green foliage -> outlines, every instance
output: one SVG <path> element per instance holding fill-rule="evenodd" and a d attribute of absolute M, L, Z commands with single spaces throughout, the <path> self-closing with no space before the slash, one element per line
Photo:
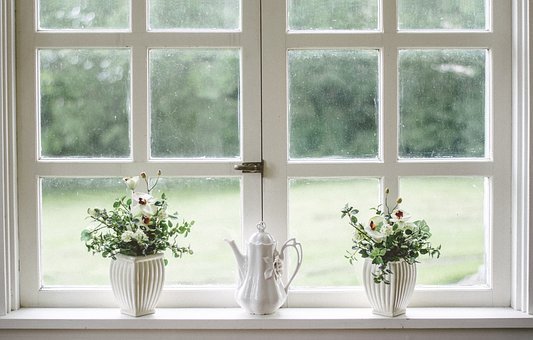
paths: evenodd
<path fill-rule="evenodd" d="M 238 157 L 240 148 L 239 131 L 239 54 L 238 50 L 224 49 L 197 49 L 193 50 L 181 49 L 157 49 L 150 52 L 151 73 L 150 77 L 152 128 L 152 154 L 157 157 Z"/>
<path fill-rule="evenodd" d="M 96 223 L 95 227 L 84 229 L 81 233 L 81 239 L 85 244 L 88 251 L 94 254 L 99 252 L 104 258 L 108 257 L 115 258 L 116 254 L 120 254 L 132 256 L 146 256 L 170 250 L 175 257 L 181 257 L 185 254 L 193 254 L 192 248 L 178 245 L 178 238 L 188 236 L 194 223 L 186 221 L 178 222 L 178 214 L 167 214 L 167 203 L 165 194 L 161 194 L 161 197 L 157 199 L 150 195 L 150 191 L 156 186 L 157 180 L 153 185 L 149 184 L 148 178 L 143 172 L 140 177 L 145 180 L 148 193 L 133 192 L 137 184 L 139 177 L 125 178 L 126 185 L 132 190 L 132 199 L 125 196 L 114 201 L 112 209 L 89 208 L 87 212 L 90 218 Z"/>
<path fill-rule="evenodd" d="M 377 157 L 378 149 L 377 124 L 378 126 L 379 78 L 378 71 L 379 55 L 377 50 L 303 50 L 305 51 L 289 51 L 290 115 L 290 155 L 295 158 L 333 157 L 348 158 L 370 158 Z"/>
<path fill-rule="evenodd" d="M 400 52 L 400 135 L 400 155 L 407 157 L 483 157 L 485 152 L 485 66 L 486 50 L 435 50 L 406 50 Z"/>
<path fill-rule="evenodd" d="M 431 235 L 430 228 L 424 220 L 409 221 L 409 216 L 399 206 L 401 199 L 399 198 L 393 208 L 389 208 L 388 201 L 388 190 L 386 190 L 386 202 L 383 210 L 379 206 L 373 209 L 376 213 L 365 226 L 357 220 L 358 210 L 346 204 L 342 212 L 342 218 L 347 217 L 350 225 L 354 228 L 353 244 L 351 249 L 346 256 L 351 264 L 359 257 L 368 258 L 379 268 L 374 274 L 374 283 L 390 283 L 388 276 L 393 274 L 388 267 L 389 263 L 403 260 L 410 264 L 416 263 L 420 255 L 426 255 L 439 257 L 441 246 L 434 247 L 429 241 Z"/>
<path fill-rule="evenodd" d="M 46 49 L 39 52 L 41 95 L 41 132 L 42 154 L 48 157 L 119 157 L 128 156 L 130 152 L 129 137 L 129 118 L 130 76 L 129 51 L 125 49 L 78 49 L 68 50 Z"/>

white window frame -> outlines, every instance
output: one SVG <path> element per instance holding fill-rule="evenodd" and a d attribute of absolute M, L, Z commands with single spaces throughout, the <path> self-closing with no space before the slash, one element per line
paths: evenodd
<path fill-rule="evenodd" d="M 114 299 L 110 288 L 41 286 L 39 211 L 39 179 L 45 177 L 92 177 L 105 176 L 123 177 L 143 171 L 155 174 L 160 168 L 164 175 L 170 177 L 225 177 L 240 178 L 243 219 L 242 223 L 244 236 L 250 236 L 256 224 L 261 218 L 261 176 L 256 174 L 244 175 L 232 169 L 235 163 L 256 161 L 261 158 L 260 97 L 260 51 L 259 0 L 254 0 L 242 2 L 242 30 L 203 30 L 196 32 L 186 31 L 149 30 L 147 20 L 148 3 L 144 1 L 131 1 L 131 29 L 115 31 L 81 31 L 39 30 L 37 20 L 37 1 L 16 2 L 17 38 L 17 58 L 18 68 L 17 128 L 21 131 L 26 128 L 28 133 L 18 135 L 18 198 L 31 213 L 18 215 L 20 249 L 24 249 L 24 254 L 20 258 L 20 304 L 26 307 L 112 307 Z M 38 89 L 38 50 L 48 48 L 127 48 L 131 50 L 131 126 L 132 154 L 130 159 L 103 159 L 41 158 L 39 154 Z M 172 159 L 150 158 L 149 132 L 148 71 L 148 53 L 151 48 L 231 48 L 240 49 L 241 59 L 240 126 L 241 154 L 240 159 Z M 187 288 L 165 287 L 158 306 L 165 307 L 185 306 L 204 307 L 235 306 L 232 286 L 217 288 Z"/>
<path fill-rule="evenodd" d="M 529 143 L 533 126 L 529 117 L 531 92 L 530 43 L 533 31 L 528 19 L 533 17 L 533 11 L 527 0 L 513 0 L 513 56 L 512 60 L 513 90 L 513 140 L 512 155 L 513 159 L 512 180 L 512 260 L 503 264 L 512 268 L 512 281 L 508 289 L 511 295 L 511 306 L 515 309 L 533 314 L 533 281 L 531 277 L 533 270 L 533 252 L 531 247 L 533 240 L 531 229 L 530 212 L 533 206 L 530 196 L 532 190 L 530 178 L 530 169 L 533 150 Z M 17 169 L 16 134 L 15 122 L 17 117 L 15 105 L 14 0 L 2 1 L 0 12 L 0 63 L 1 67 L 0 80 L 1 87 L 0 100 L 1 119 L 0 132 L 1 147 L 0 168 L 0 207 L 2 222 L 0 229 L 0 315 L 20 307 L 18 287 L 18 265 L 20 256 L 18 252 L 18 214 L 23 214 L 27 207 L 22 207 L 20 213 L 16 206 L 18 193 L 20 189 L 17 185 Z M 277 190 L 286 191 L 287 166 L 281 170 L 284 180 L 280 186 L 265 179 L 265 212 L 275 210 L 279 205 L 269 203 L 268 195 Z M 278 56 L 267 62 L 273 63 L 280 61 L 279 50 L 285 50 L 284 40 L 270 39 L 273 41 L 263 41 L 263 49 L 270 48 L 278 51 Z M 268 80 L 267 73 L 262 85 L 268 84 L 266 93 L 272 93 L 263 98 L 263 111 L 267 108 L 264 103 L 279 100 L 273 87 L 276 80 Z M 263 11 L 279 11 L 279 4 L 262 1 Z M 285 149 L 285 158 L 279 156 L 271 158 L 279 164 L 287 164 Z M 275 127 L 277 117 L 265 122 L 266 129 Z M 188 302 L 203 293 L 186 292 Z M 277 28 L 270 32 L 274 37 L 284 33 Z M 271 77 L 279 79 L 280 74 L 276 73 Z M 332 165 L 324 164 L 323 168 L 327 170 Z M 281 106 L 276 107 L 283 112 L 286 108 Z M 274 171 L 271 175 L 281 176 Z M 287 221 L 279 221 L 284 225 Z"/>
<path fill-rule="evenodd" d="M 489 18 L 488 30 L 471 32 L 441 31 L 396 31 L 396 1 L 380 1 L 383 20 L 381 29 L 375 32 L 324 31 L 314 32 L 286 31 L 286 0 L 263 1 L 263 11 L 273 15 L 263 19 L 263 121 L 264 151 L 263 158 L 273 168 L 264 179 L 264 215 L 275 219 L 273 225 L 280 226 L 278 232 L 280 236 L 286 235 L 288 191 L 288 178 L 323 178 L 378 177 L 382 179 L 380 186 L 390 188 L 393 198 L 399 193 L 399 178 L 403 176 L 477 176 L 489 178 L 491 183 L 485 193 L 494 201 L 485 205 L 498 207 L 499 214 L 489 210 L 486 223 L 492 226 L 486 237 L 485 248 L 488 268 L 487 287 L 417 287 L 409 306 L 508 306 L 510 299 L 511 271 L 508 265 L 511 261 L 511 214 L 505 213 L 511 209 L 511 131 L 511 40 L 511 3 L 503 1 L 492 1 L 494 7 L 489 13 L 498 13 L 498 18 Z M 287 54 L 290 49 L 340 49 L 344 48 L 377 49 L 381 51 L 381 111 L 379 128 L 381 152 L 377 160 L 351 161 L 289 160 L 288 152 L 287 93 Z M 456 49 L 467 48 L 488 49 L 487 105 L 488 154 L 485 159 L 430 160 L 426 159 L 398 159 L 398 73 L 397 69 L 398 51 L 405 48 L 421 49 L 444 48 Z M 289 298 L 289 306 L 361 307 L 367 303 L 361 288 L 338 288 L 329 290 L 323 289 L 293 290 Z"/>

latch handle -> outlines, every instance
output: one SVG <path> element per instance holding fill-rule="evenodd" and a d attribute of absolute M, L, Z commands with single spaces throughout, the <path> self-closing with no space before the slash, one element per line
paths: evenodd
<path fill-rule="evenodd" d="M 263 161 L 259 162 L 242 162 L 244 163 L 234 165 L 234 169 L 240 171 L 242 171 L 242 173 L 263 173 Z"/>

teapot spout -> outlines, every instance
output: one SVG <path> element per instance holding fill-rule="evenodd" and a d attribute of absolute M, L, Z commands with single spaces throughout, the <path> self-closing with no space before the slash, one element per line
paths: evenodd
<path fill-rule="evenodd" d="M 234 240 L 230 240 L 226 239 L 225 240 L 233 250 L 235 258 L 236 259 L 239 271 L 239 282 L 243 282 L 246 272 L 246 256 L 241 253 L 238 248 Z"/>

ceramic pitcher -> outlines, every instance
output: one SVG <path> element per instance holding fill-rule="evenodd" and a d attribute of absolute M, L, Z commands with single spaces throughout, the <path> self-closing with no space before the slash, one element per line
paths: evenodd
<path fill-rule="evenodd" d="M 236 298 L 237 303 L 251 314 L 269 314 L 273 313 L 282 306 L 286 299 L 289 286 L 300 268 L 302 261 L 302 246 L 293 238 L 284 243 L 279 252 L 276 248 L 277 243 L 270 233 L 265 232 L 266 226 L 264 222 L 260 222 L 257 226 L 258 231 L 252 235 L 248 242 L 248 250 L 246 255 L 241 253 L 233 240 L 226 240 L 229 244 L 234 252 L 238 267 L 239 276 L 237 285 Z M 294 271 L 290 276 L 286 284 L 283 281 L 283 270 L 286 250 L 292 247 L 296 251 L 297 257 L 297 262 Z"/>

